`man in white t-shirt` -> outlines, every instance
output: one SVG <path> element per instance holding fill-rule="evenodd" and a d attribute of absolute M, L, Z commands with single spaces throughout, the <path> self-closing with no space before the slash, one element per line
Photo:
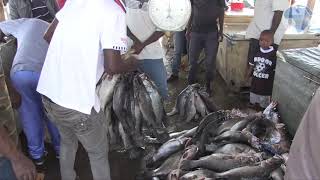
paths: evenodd
<path fill-rule="evenodd" d="M 104 72 L 108 74 L 117 74 L 136 70 L 137 64 L 137 60 L 132 57 L 125 61 L 121 60 L 121 51 L 126 51 L 126 25 L 124 8 L 112 0 L 96 0 L 92 1 L 84 0 L 68 0 L 63 8 L 57 13 L 56 18 L 48 29 L 44 37 L 50 43 L 45 62 L 41 74 L 38 86 L 37 91 L 43 95 L 43 102 L 48 115 L 54 117 L 54 122 L 58 127 L 61 137 L 60 160 L 60 168 L 62 180 L 73 180 L 77 177 L 74 171 L 74 163 L 79 140 L 88 153 L 90 161 L 92 173 L 95 180 L 111 180 L 108 160 L 107 141 L 105 129 L 103 125 L 103 114 L 100 110 L 100 104 L 95 91 L 97 83 Z"/>
<path fill-rule="evenodd" d="M 259 38 L 262 31 L 266 30 L 270 30 L 273 34 L 274 38 L 274 42 L 273 46 L 276 51 L 286 30 L 286 21 L 283 17 L 283 13 L 289 6 L 288 0 L 256 0 L 255 3 L 254 15 L 253 19 L 249 25 L 247 29 L 246 38 L 250 39 L 250 45 L 248 55 L 248 63 L 252 59 L 256 52 L 259 51 Z"/>
<path fill-rule="evenodd" d="M 134 52 L 139 60 L 139 68 L 149 76 L 155 83 L 161 96 L 164 98 L 167 98 L 168 94 L 166 70 L 163 60 L 163 51 L 160 42 L 157 40 L 165 34 L 163 32 L 157 31 L 156 26 L 152 22 L 149 16 L 148 11 L 148 4 L 147 0 L 122 0 L 126 5 L 126 19 L 128 30 L 128 35 L 130 39 L 128 39 L 128 45 L 136 52 Z"/>

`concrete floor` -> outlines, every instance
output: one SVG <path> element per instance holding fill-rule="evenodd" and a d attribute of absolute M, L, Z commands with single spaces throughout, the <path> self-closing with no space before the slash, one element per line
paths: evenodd
<path fill-rule="evenodd" d="M 114 151 L 109 153 L 109 158 L 111 170 L 112 180 L 133 180 L 135 176 L 139 171 L 141 166 L 141 160 L 130 160 L 125 152 L 118 152 Z M 237 108 L 244 109 L 246 106 L 246 99 L 238 94 L 233 94 L 228 91 L 223 81 L 219 75 L 217 75 L 214 81 L 214 94 L 212 100 L 222 109 L 228 109 Z M 91 180 L 92 176 L 89 162 L 87 154 L 81 145 L 79 146 L 76 163 L 75 164 L 75 169 L 77 173 L 81 180 Z M 49 152 L 48 159 L 46 163 L 46 167 L 45 172 L 46 172 L 45 179 L 48 180 L 60 180 L 59 164 L 58 160 L 54 156 L 54 152 L 51 147 L 47 143 L 47 148 Z M 175 101 L 175 97 L 186 87 L 187 78 L 186 80 L 186 75 L 183 71 L 180 80 L 169 84 L 169 100 L 165 104 L 167 112 L 171 111 Z M 171 132 L 173 131 L 191 128 L 197 125 L 198 122 L 184 123 L 178 123 L 175 119 L 175 117 L 170 117 L 168 130 Z M 201 83 L 201 77 L 200 80 Z"/>
<path fill-rule="evenodd" d="M 141 164 L 141 160 L 130 160 L 125 152 L 113 151 L 109 153 L 109 159 L 111 171 L 112 180 L 134 180 L 136 175 L 140 170 Z M 224 82 L 217 72 L 214 81 L 214 93 L 212 99 L 215 103 L 221 109 L 230 109 L 234 108 L 245 109 L 247 101 L 246 98 L 248 97 L 238 94 L 234 94 L 229 92 Z M 75 169 L 77 173 L 81 180 L 91 180 L 92 176 L 91 172 L 90 165 L 87 154 L 82 146 L 80 144 L 77 154 L 75 165 Z M 169 88 L 169 99 L 165 103 L 165 108 L 167 112 L 171 111 L 171 110 L 174 105 L 176 96 L 187 86 L 187 71 L 180 72 L 180 79 L 177 81 L 168 84 Z M 46 144 L 48 151 L 49 152 L 45 170 L 45 180 L 60 180 L 59 164 L 58 160 L 55 158 L 55 154 L 52 148 L 49 144 Z M 169 118 L 169 122 L 168 131 L 171 132 L 180 130 L 189 129 L 197 125 L 199 122 L 192 122 L 188 123 L 182 122 L 177 122 L 175 116 Z M 204 72 L 199 72 L 199 83 L 203 82 Z M 22 144 L 26 144 L 24 139 Z M 23 147 L 26 149 L 26 146 Z"/>

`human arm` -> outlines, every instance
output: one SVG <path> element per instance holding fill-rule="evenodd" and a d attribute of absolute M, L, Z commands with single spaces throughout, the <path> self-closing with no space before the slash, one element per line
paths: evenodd
<path fill-rule="evenodd" d="M 130 39 L 132 39 L 134 43 L 138 42 L 141 43 L 141 42 L 131 31 L 127 26 L 127 34 Z"/>
<path fill-rule="evenodd" d="M 138 39 L 138 41 L 134 41 L 134 43 L 132 49 L 134 49 L 134 53 L 136 54 L 140 54 L 143 49 L 150 44 L 158 40 L 160 40 L 158 39 L 164 35 L 164 33 L 163 32 L 157 31 L 153 33 L 146 41 L 142 42 L 141 43 Z"/>
<path fill-rule="evenodd" d="M 15 144 L 12 141 L 8 135 L 5 128 L 1 125 L 0 126 L 0 154 L 9 159 L 12 165 L 14 173 L 15 173 L 17 179 L 20 180 L 35 180 L 36 178 L 36 170 L 31 160 L 30 160 L 25 156 L 17 149 Z"/>
<path fill-rule="evenodd" d="M 49 26 L 43 37 L 50 45 L 50 43 L 56 28 L 59 22 L 57 18 L 55 18 Z"/>
<path fill-rule="evenodd" d="M 274 11 L 273 19 L 272 20 L 272 24 L 270 30 L 271 30 L 274 35 L 277 30 L 281 22 L 282 17 L 283 13 L 283 11 Z"/>
<path fill-rule="evenodd" d="M 272 2 L 272 10 L 274 13 L 273 18 L 272 16 L 272 21 L 270 29 L 274 35 L 277 30 L 281 22 L 283 14 L 284 11 L 288 9 L 289 5 L 289 4 L 288 0 L 271 0 Z"/>
<path fill-rule="evenodd" d="M 104 64 L 105 72 L 110 75 L 118 74 L 133 71 L 137 69 L 137 65 L 138 63 L 137 59 L 131 56 L 127 60 L 123 60 L 121 57 L 120 51 L 115 50 L 111 49 L 105 49 L 103 50 L 104 56 Z"/>
<path fill-rule="evenodd" d="M 253 67 L 255 66 L 248 64 L 246 74 L 246 79 L 248 82 L 253 73 Z"/>

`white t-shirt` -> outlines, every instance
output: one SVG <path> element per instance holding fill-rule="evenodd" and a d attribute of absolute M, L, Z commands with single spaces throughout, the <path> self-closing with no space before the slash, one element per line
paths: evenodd
<path fill-rule="evenodd" d="M 127 25 L 131 32 L 142 42 L 143 42 L 149 38 L 155 31 L 156 33 L 156 27 L 152 22 L 149 16 L 148 11 L 148 3 L 143 3 L 143 5 L 139 2 L 141 1 L 134 0 L 125 0 L 126 6 L 126 19 Z M 155 41 L 144 48 L 138 56 L 137 58 L 142 60 L 143 59 L 159 59 L 163 58 L 163 54 L 161 45 L 159 41 Z M 129 38 L 128 39 L 128 47 L 131 47 L 133 45 L 133 41 Z"/>
<path fill-rule="evenodd" d="M 288 0 L 256 0 L 255 5 L 254 13 L 254 17 L 251 23 L 249 24 L 246 35 L 246 38 L 250 38 L 259 39 L 260 35 L 260 33 L 264 30 L 270 29 L 272 24 L 272 20 L 274 15 L 274 11 L 283 11 L 283 12 L 289 7 L 289 3 Z M 274 36 L 274 43 L 279 45 L 287 27 L 287 23 L 284 17 L 283 17 L 279 26 Z"/>
<path fill-rule="evenodd" d="M 51 41 L 37 88 L 38 92 L 46 96 L 59 105 L 71 109 L 87 114 L 90 114 L 93 106 L 98 113 L 100 109 L 99 101 L 95 92 L 96 84 L 100 78 L 104 71 L 103 49 L 126 50 L 126 33 L 125 12 L 112 0 L 96 0 L 92 1 L 84 0 L 68 0 L 65 5 L 56 15 L 59 22 Z"/>

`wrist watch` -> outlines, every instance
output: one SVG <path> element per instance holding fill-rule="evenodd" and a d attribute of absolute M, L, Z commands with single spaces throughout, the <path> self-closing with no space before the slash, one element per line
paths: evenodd
<path fill-rule="evenodd" d="M 190 0 L 150 0 L 149 3 L 149 10 L 148 8 L 149 15 L 151 20 L 154 24 L 158 28 L 164 31 L 180 31 L 184 30 L 188 22 L 191 15 L 191 4 Z"/>

